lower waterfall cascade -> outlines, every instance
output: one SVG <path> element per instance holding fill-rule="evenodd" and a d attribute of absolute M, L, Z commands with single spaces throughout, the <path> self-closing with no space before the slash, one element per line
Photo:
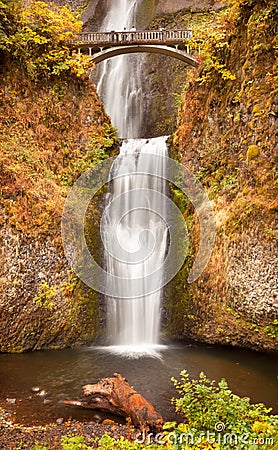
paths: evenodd
<path fill-rule="evenodd" d="M 150 201 L 148 197 L 154 191 L 167 196 L 167 181 L 154 175 L 156 167 L 152 167 L 152 154 L 167 156 L 166 136 L 152 139 L 129 139 L 124 141 L 121 147 L 120 152 L 111 170 L 113 174 L 112 190 L 107 194 L 106 207 L 112 206 L 103 224 L 103 234 L 105 238 L 105 247 L 114 250 L 118 248 L 124 249 L 125 260 L 120 254 L 105 251 L 104 256 L 106 270 L 116 276 L 126 278 L 123 286 L 122 298 L 107 297 L 107 332 L 110 348 L 120 352 L 137 353 L 153 352 L 159 346 L 160 338 L 160 316 L 162 289 L 149 294 L 151 286 L 146 281 L 146 276 L 151 274 L 156 268 L 160 266 L 160 277 L 163 277 L 163 265 L 167 244 L 167 226 L 163 220 L 166 215 L 166 204 L 163 204 L 163 195 L 157 200 L 162 204 L 150 206 Z M 133 294 L 133 278 L 140 278 L 142 296 L 135 298 Z M 114 243 L 115 235 L 109 231 L 117 229 L 117 238 L 119 242 L 119 247 Z M 124 199 L 120 204 L 120 209 L 117 202 L 113 208 L 113 200 L 119 198 Z M 154 212 L 159 209 L 164 212 L 164 217 L 160 217 Z M 148 167 L 143 167 L 146 163 L 146 155 L 150 156 L 147 160 Z M 160 172 L 164 172 L 167 168 L 161 167 Z M 150 175 L 141 174 L 147 170 Z M 162 166 L 165 161 L 161 158 Z M 128 168 L 129 175 L 125 174 Z"/>

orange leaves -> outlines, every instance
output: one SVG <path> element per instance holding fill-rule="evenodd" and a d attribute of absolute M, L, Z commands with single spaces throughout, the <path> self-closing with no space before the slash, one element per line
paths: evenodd
<path fill-rule="evenodd" d="M 64 202 L 70 186 L 81 172 L 108 154 L 115 141 L 115 132 L 107 123 L 107 119 L 92 84 L 82 81 L 66 83 L 62 80 L 44 82 L 44 86 L 40 86 L 23 77 L 21 72 L 11 70 L 3 83 L 0 93 L 1 110 L 0 119 L 0 205 L 5 208 L 6 216 L 12 226 L 25 233 L 34 236 L 45 234 L 58 237 L 60 229 L 60 220 Z M 89 115 L 90 122 L 85 121 Z"/>

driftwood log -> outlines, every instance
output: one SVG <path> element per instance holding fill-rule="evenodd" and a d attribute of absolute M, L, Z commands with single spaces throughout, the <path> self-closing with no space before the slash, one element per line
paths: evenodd
<path fill-rule="evenodd" d="M 158 432 L 161 431 L 163 423 L 163 418 L 147 400 L 140 394 L 135 391 L 129 384 L 126 379 L 119 374 L 115 373 L 113 378 L 104 378 L 95 384 L 90 384 L 83 386 L 83 392 L 85 396 L 89 398 L 87 402 L 68 400 L 63 401 L 64 404 L 74 406 L 99 410 L 121 416 L 126 418 L 130 418 L 132 422 L 136 427 L 150 429 Z"/>

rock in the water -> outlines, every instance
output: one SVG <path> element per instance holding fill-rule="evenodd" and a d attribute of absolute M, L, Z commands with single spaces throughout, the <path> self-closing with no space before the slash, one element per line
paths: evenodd
<path fill-rule="evenodd" d="M 32 392 L 39 392 L 41 388 L 37 386 L 34 386 L 31 388 Z"/>
<path fill-rule="evenodd" d="M 41 391 L 37 393 L 37 395 L 42 397 L 47 395 L 47 392 L 45 390 L 41 390 Z"/>

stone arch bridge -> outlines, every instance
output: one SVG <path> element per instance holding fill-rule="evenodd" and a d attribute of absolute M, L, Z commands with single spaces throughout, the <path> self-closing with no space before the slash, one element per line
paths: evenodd
<path fill-rule="evenodd" d="M 197 68 L 198 64 L 196 59 L 190 55 L 190 49 L 188 41 L 192 36 L 192 30 L 161 30 L 130 31 L 121 31 L 80 33 L 77 39 L 71 44 L 77 49 L 78 53 L 84 53 L 90 56 L 95 64 L 115 56 L 129 53 L 148 52 L 162 54 L 173 57 Z"/>

